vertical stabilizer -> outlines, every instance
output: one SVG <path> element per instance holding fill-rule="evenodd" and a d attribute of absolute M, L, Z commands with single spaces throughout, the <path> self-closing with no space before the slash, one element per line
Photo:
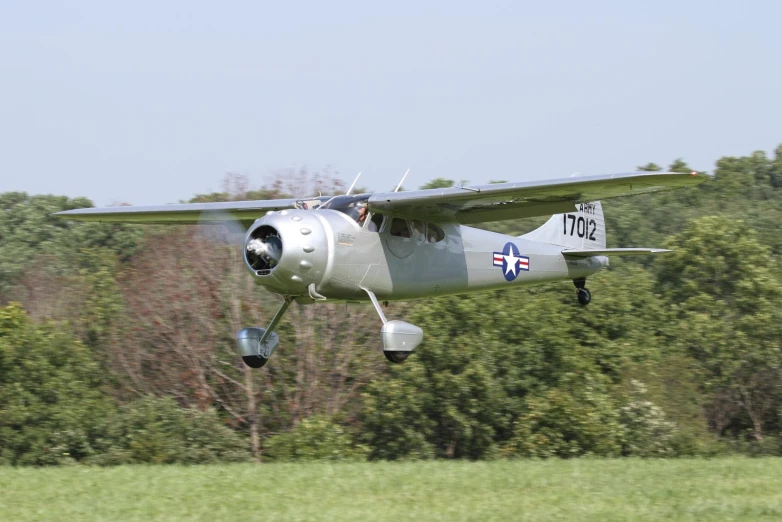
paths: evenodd
<path fill-rule="evenodd" d="M 567 249 L 582 250 L 604 250 L 606 246 L 606 240 L 605 225 L 601 203 L 599 201 L 588 203 L 580 203 L 575 205 L 574 212 L 570 213 L 553 215 L 546 223 L 539 228 L 520 237 L 528 240 L 561 246 Z"/>

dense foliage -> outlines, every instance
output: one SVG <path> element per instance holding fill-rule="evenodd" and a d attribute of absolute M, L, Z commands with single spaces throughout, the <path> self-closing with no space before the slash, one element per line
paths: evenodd
<path fill-rule="evenodd" d="M 371 308 L 332 304 L 292 307 L 279 327 L 283 345 L 264 369 L 250 372 L 234 353 L 233 335 L 241 326 L 266 323 L 277 307 L 274 297 L 257 288 L 243 270 L 237 250 L 191 228 L 145 228 L 72 223 L 51 218 L 51 212 L 89 205 L 87 200 L 9 193 L 0 197 L 0 464 L 27 465 L 204 462 L 248 460 L 475 459 L 534 457 L 711 455 L 719 453 L 782 454 L 782 278 L 778 259 L 782 248 L 782 145 L 770 159 L 762 152 L 717 161 L 714 179 L 692 189 L 605 202 L 609 246 L 665 246 L 675 252 L 661 257 L 615 259 L 610 269 L 589 280 L 594 299 L 587 309 L 577 305 L 571 283 L 439 298 L 391 306 L 387 315 L 406 318 L 426 330 L 425 342 L 403 365 L 389 365 L 378 352 L 377 319 Z M 225 192 L 194 197 L 199 201 L 275 196 L 302 190 L 340 191 L 340 184 L 325 176 L 298 171 L 270 187 L 250 192 L 240 178 L 229 178 Z M 486 224 L 493 230 L 519 235 L 542 222 L 534 219 Z M 455 182 L 438 177 L 428 187 L 450 186 Z M 685 162 L 676 159 L 670 170 L 691 171 Z M 651 162 L 641 169 L 661 169 Z"/>

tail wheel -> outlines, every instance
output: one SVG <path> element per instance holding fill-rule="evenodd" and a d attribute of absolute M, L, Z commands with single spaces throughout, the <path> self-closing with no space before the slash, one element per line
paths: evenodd
<path fill-rule="evenodd" d="M 584 288 L 578 288 L 577 293 L 578 300 L 580 304 L 584 306 L 588 305 L 591 301 L 592 297 L 591 298 L 591 293 L 588 289 Z"/>
<path fill-rule="evenodd" d="M 411 352 L 407 351 L 383 351 L 384 355 L 388 361 L 397 364 L 404 362 L 409 356 Z"/>

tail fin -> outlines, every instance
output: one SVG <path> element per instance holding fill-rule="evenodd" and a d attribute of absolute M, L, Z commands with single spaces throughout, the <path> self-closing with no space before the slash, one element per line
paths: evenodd
<path fill-rule="evenodd" d="M 598 201 L 590 203 L 580 203 L 575 205 L 575 212 L 570 213 L 553 215 L 546 223 L 537 229 L 520 237 L 524 239 L 561 246 L 568 250 L 586 251 L 591 250 L 604 251 L 606 247 L 606 236 L 605 225 L 601 203 Z"/>

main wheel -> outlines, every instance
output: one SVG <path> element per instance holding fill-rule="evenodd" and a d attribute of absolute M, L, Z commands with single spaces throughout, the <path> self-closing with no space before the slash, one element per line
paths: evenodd
<path fill-rule="evenodd" d="M 248 367 L 256 369 L 263 367 L 267 363 L 268 359 L 260 356 L 242 356 L 243 361 Z"/>
<path fill-rule="evenodd" d="M 407 359 L 411 352 L 407 351 L 383 351 L 384 354 L 387 360 L 393 363 L 398 364 L 403 362 Z"/>
<path fill-rule="evenodd" d="M 580 304 L 584 306 L 588 305 L 591 301 L 591 293 L 588 289 L 584 288 L 578 288 L 577 293 L 578 300 Z"/>

